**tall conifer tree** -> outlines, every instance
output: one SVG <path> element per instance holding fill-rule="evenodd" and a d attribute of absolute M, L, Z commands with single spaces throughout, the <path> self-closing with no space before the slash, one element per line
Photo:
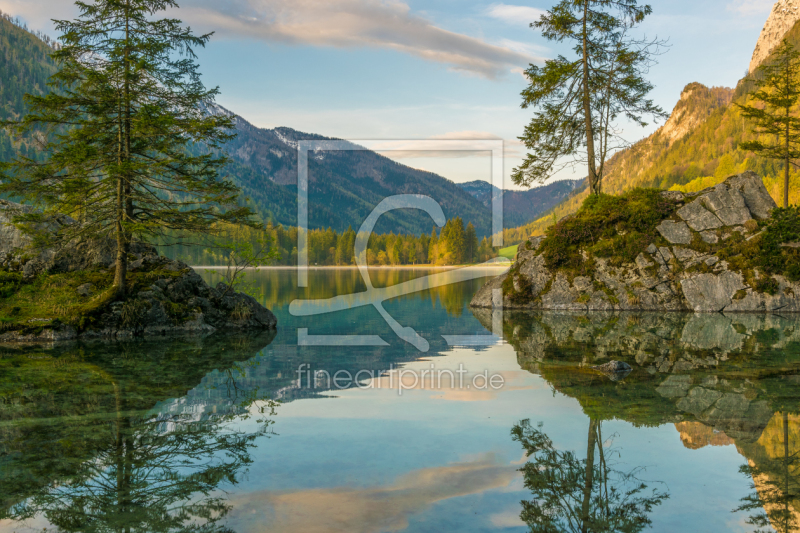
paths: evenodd
<path fill-rule="evenodd" d="M 638 5 L 637 0 L 562 0 L 532 24 L 547 40 L 572 43 L 574 58 L 562 56 L 546 61 L 544 68 L 533 65 L 524 73 L 531 84 L 522 92 L 524 109 L 535 108 L 535 113 L 520 139 L 530 151 L 522 164 L 511 173 L 514 183 L 527 186 L 544 181 L 566 166 L 586 163 L 590 188 L 593 194 L 601 193 L 605 161 L 614 149 L 626 145 L 614 123 L 621 118 L 642 126 L 646 125 L 645 116 L 665 117 L 663 110 L 646 97 L 653 87 L 644 77 L 664 41 L 635 40 L 627 37 L 627 32 L 652 12 L 650 5 Z"/>
<path fill-rule="evenodd" d="M 753 122 L 755 133 L 769 140 L 759 140 L 744 142 L 739 145 L 740 149 L 751 151 L 762 157 L 783 161 L 784 167 L 784 190 L 783 207 L 789 207 L 789 168 L 800 156 L 800 119 L 795 116 L 800 95 L 800 53 L 785 39 L 772 54 L 771 60 L 761 65 L 750 80 L 758 90 L 750 96 L 758 105 L 736 105 L 741 109 L 743 116 Z"/>
<path fill-rule="evenodd" d="M 12 125 L 19 131 L 34 131 L 42 141 L 43 162 L 24 156 L 6 166 L 0 190 L 38 205 L 44 212 L 27 216 L 23 221 L 34 222 L 57 215 L 69 215 L 79 222 L 63 226 L 59 236 L 64 241 L 114 239 L 117 245 L 115 287 L 117 298 L 125 295 L 128 250 L 132 240 L 152 240 L 167 230 L 185 232 L 214 232 L 214 222 L 252 223 L 250 210 L 237 205 L 238 187 L 218 175 L 227 158 L 218 154 L 222 144 L 231 138 L 232 118 L 215 112 L 213 101 L 219 89 L 206 89 L 200 79 L 194 50 L 207 44 L 211 34 L 196 36 L 177 19 L 155 17 L 162 10 L 178 7 L 174 0 L 97 0 L 93 3 L 76 2 L 81 12 L 76 21 L 56 21 L 63 47 L 52 54 L 60 70 L 50 80 L 51 93 L 45 96 L 26 96 L 31 113 Z"/>

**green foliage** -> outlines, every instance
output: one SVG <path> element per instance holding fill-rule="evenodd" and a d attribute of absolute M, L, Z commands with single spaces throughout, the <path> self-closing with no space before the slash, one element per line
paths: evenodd
<path fill-rule="evenodd" d="M 374 266 L 439 264 L 444 265 L 455 265 L 457 259 L 465 263 L 483 262 L 498 256 L 490 241 L 486 236 L 478 242 L 476 234 L 470 235 L 470 223 L 463 232 L 455 228 L 457 222 L 451 222 L 450 227 L 439 236 L 434 228 L 431 235 L 425 234 L 418 237 L 414 235 L 372 234 L 368 242 L 367 263 Z M 180 259 L 194 266 L 228 266 L 232 247 L 246 247 L 264 249 L 260 242 L 268 243 L 274 254 L 262 264 L 297 265 L 297 228 L 268 225 L 262 228 L 239 226 L 235 233 L 227 232 L 224 238 L 205 239 L 198 236 L 198 244 L 167 245 L 171 239 L 166 239 L 160 251 L 169 258 Z M 355 266 L 354 250 L 356 233 L 351 227 L 341 233 L 330 228 L 323 230 L 312 229 L 307 231 L 309 265 L 344 266 Z M 222 241 L 216 245 L 213 241 Z"/>
<path fill-rule="evenodd" d="M 611 443 L 602 441 L 601 422 L 590 419 L 588 435 L 588 457 L 580 459 L 575 452 L 561 449 L 541 430 L 542 425 L 535 429 L 526 418 L 512 428 L 512 439 L 522 445 L 528 462 L 521 469 L 526 489 L 531 490 L 532 500 L 522 502 L 521 518 L 529 527 L 531 532 L 577 531 L 634 533 L 648 528 L 652 523 L 648 514 L 670 496 L 655 489 L 648 494 L 647 485 L 637 478 L 641 467 L 625 472 L 614 468 L 609 460 L 613 454 L 604 448 Z"/>
<path fill-rule="evenodd" d="M 218 153 L 222 145 L 231 138 L 232 117 L 207 112 L 219 89 L 206 90 L 201 81 L 193 50 L 206 44 L 211 35 L 195 36 L 176 19 L 156 18 L 157 13 L 178 6 L 173 0 L 98 0 L 93 4 L 79 3 L 80 17 L 74 21 L 57 21 L 56 27 L 62 34 L 63 47 L 51 54 L 59 66 L 47 85 L 53 90 L 44 96 L 28 95 L 26 99 L 31 111 L 21 119 L 5 123 L 17 131 L 42 137 L 43 162 L 24 155 L 2 168 L 5 172 L 0 191 L 42 206 L 44 211 L 22 215 L 17 222 L 39 222 L 51 216 L 69 215 L 80 223 L 62 226 L 58 238 L 87 240 L 114 239 L 118 248 L 115 284 L 118 296 L 124 296 L 128 245 L 135 239 L 146 241 L 162 235 L 165 230 L 206 233 L 214 222 L 251 223 L 249 208 L 237 205 L 239 190 L 233 183 L 218 177 L 227 160 Z M 203 153 L 193 154 L 187 147 L 193 145 L 204 146 Z"/>
<path fill-rule="evenodd" d="M 552 269 L 561 268 L 584 274 L 592 266 L 583 255 L 609 258 L 612 265 L 618 265 L 624 262 L 633 262 L 637 255 L 657 238 L 656 226 L 664 219 L 672 215 L 677 208 L 676 203 L 660 195 L 660 191 L 653 189 L 634 189 L 620 196 L 613 196 L 604 194 L 589 196 L 579 211 L 573 216 L 565 218 L 550 228 L 541 244 L 540 249 L 548 267 Z"/>
<path fill-rule="evenodd" d="M 663 42 L 631 39 L 625 34 L 653 11 L 649 5 L 638 6 L 636 0 L 622 0 L 611 2 L 604 0 L 562 0 L 530 26 L 540 31 L 547 40 L 572 44 L 574 60 L 561 56 L 546 61 L 544 67 L 531 65 L 525 74 L 531 84 L 522 92 L 523 108 L 535 108 L 533 118 L 520 138 L 530 152 L 512 175 L 514 183 L 528 186 L 537 181 L 542 182 L 567 165 L 587 162 L 590 188 L 593 194 L 600 194 L 607 155 L 624 142 L 619 136 L 614 124 L 621 118 L 645 127 L 644 116 L 664 116 L 663 110 L 646 97 L 653 87 L 644 76 Z"/>
<path fill-rule="evenodd" d="M 754 123 L 755 133 L 770 141 L 759 139 L 741 143 L 740 149 L 750 151 L 762 157 L 782 161 L 784 166 L 784 208 L 789 206 L 789 168 L 792 161 L 800 158 L 800 118 L 793 116 L 793 112 L 800 98 L 800 54 L 788 40 L 784 40 L 772 53 L 770 60 L 761 65 L 752 81 L 757 89 L 751 96 L 757 105 L 737 105 L 741 110 L 744 117 Z"/>
<path fill-rule="evenodd" d="M 764 231 L 760 238 L 760 246 L 758 250 L 758 260 L 756 264 L 767 273 L 784 275 L 794 282 L 800 280 L 800 248 L 780 246 L 783 244 L 800 242 L 800 205 L 787 208 L 778 208 L 772 211 L 772 217 L 763 223 Z"/>
<path fill-rule="evenodd" d="M 0 121 L 17 119 L 27 113 L 28 107 L 24 97 L 28 93 L 40 95 L 48 91 L 47 80 L 56 71 L 55 64 L 50 55 L 54 50 L 53 43 L 50 39 L 40 35 L 34 35 L 13 22 L 7 15 L 1 15 L 0 20 Z M 12 137 L 8 131 L 2 130 L 0 134 L 0 161 L 9 161 L 22 152 L 37 159 L 41 157 L 31 135 Z"/>

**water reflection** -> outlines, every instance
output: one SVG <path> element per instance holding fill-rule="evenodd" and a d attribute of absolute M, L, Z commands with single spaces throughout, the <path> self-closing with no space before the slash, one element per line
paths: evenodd
<path fill-rule="evenodd" d="M 60 531 L 129 531 L 134 532 L 225 531 L 219 523 L 229 511 L 222 489 L 235 483 L 251 462 L 249 452 L 258 438 L 269 435 L 273 403 L 253 390 L 241 394 L 234 363 L 249 359 L 270 342 L 274 333 L 256 337 L 216 337 L 209 339 L 175 339 L 158 342 L 82 345 L 3 352 L 0 361 L 3 379 L 2 430 L 0 492 L 3 496 L 0 518 L 43 520 Z M 220 365 L 226 367 L 228 408 L 215 413 L 171 412 L 156 408 L 160 400 L 185 394 L 207 372 Z M 246 431 L 232 421 L 253 420 Z"/>
<path fill-rule="evenodd" d="M 512 438 L 523 446 L 528 460 L 522 469 L 525 487 L 532 492 L 533 500 L 523 501 L 520 517 L 529 527 L 531 532 L 639 532 L 652 524 L 649 514 L 669 496 L 657 488 L 648 490 L 648 486 L 637 477 L 643 469 L 637 468 L 626 471 L 616 468 L 611 455 L 619 456 L 620 451 L 609 448 L 611 440 L 604 440 L 602 433 L 602 422 L 591 418 L 588 425 L 586 458 L 580 458 L 575 452 L 559 450 L 542 430 L 542 424 L 534 428 L 526 418 L 512 429 Z"/>
<path fill-rule="evenodd" d="M 746 461 L 740 472 L 750 479 L 753 490 L 734 511 L 747 514 L 746 522 L 760 530 L 798 531 L 800 512 L 800 415 L 800 396 L 797 385 L 800 381 L 800 326 L 796 318 L 774 315 L 594 314 L 527 313 L 507 313 L 504 320 L 504 338 L 514 346 L 520 366 L 545 378 L 554 390 L 576 399 L 590 420 L 589 450 L 599 438 L 592 433 L 602 420 L 623 420 L 638 426 L 674 425 L 687 449 L 733 445 Z M 568 480 L 567 489 L 576 495 L 580 484 L 593 485 L 589 453 L 581 475 L 574 456 L 548 449 L 552 442 L 528 424 L 515 428 L 515 438 L 538 453 L 534 468 L 526 469 L 526 484 L 543 489 L 542 457 L 566 463 L 567 470 L 551 479 Z M 617 382 L 589 368 L 613 359 L 628 362 L 634 371 Z M 533 503 L 526 503 L 523 515 L 532 517 L 538 527 L 554 516 L 567 517 L 541 505 L 548 500 L 541 493 Z M 473 312 L 486 328 L 491 326 L 491 315 L 483 311 Z M 585 499 L 569 508 L 585 509 Z M 573 513 L 574 517 L 585 517 L 583 510 Z"/>

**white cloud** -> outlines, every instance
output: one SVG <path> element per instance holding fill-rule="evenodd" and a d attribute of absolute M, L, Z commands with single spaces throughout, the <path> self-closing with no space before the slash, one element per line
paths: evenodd
<path fill-rule="evenodd" d="M 538 21 L 545 11 L 534 7 L 502 4 L 494 4 L 487 10 L 487 14 L 491 17 L 501 20 L 509 24 L 516 25 L 521 25 L 528 26 L 530 23 Z"/>
<path fill-rule="evenodd" d="M 54 26 L 51 19 L 72 19 L 79 13 L 72 0 L 55 0 L 51 1 L 33 0 L 0 0 L 0 10 L 14 17 L 18 17 L 26 21 L 33 30 L 40 30 L 55 38 Z"/>
<path fill-rule="evenodd" d="M 529 53 L 446 30 L 411 12 L 407 4 L 393 0 L 230 0 L 222 3 L 217 0 L 187 0 L 182 3 L 181 18 L 204 29 L 212 29 L 222 36 L 236 38 L 244 37 L 287 44 L 325 46 L 344 48 L 370 47 L 390 49 L 416 56 L 429 61 L 446 64 L 452 69 L 495 79 L 511 69 L 542 60 Z"/>
<path fill-rule="evenodd" d="M 772 0 L 735 0 L 728 4 L 727 9 L 741 14 L 747 16 L 765 16 L 769 14 L 775 2 Z"/>
<path fill-rule="evenodd" d="M 345 48 L 384 48 L 410 54 L 425 60 L 448 65 L 451 69 L 488 78 L 497 78 L 516 68 L 543 61 L 535 48 L 510 41 L 493 44 L 483 40 L 443 29 L 422 17 L 414 14 L 406 3 L 394 0 L 183 0 L 176 16 L 205 31 L 215 31 L 218 36 L 230 38 L 248 38 L 293 45 L 306 45 Z M 71 0 L 0 0 L 0 10 L 27 20 L 33 28 L 52 32 L 51 18 L 73 19 L 78 12 Z"/>

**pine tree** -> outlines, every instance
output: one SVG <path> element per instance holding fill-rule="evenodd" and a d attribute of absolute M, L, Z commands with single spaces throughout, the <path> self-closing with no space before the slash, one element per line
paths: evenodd
<path fill-rule="evenodd" d="M 479 243 L 474 225 L 470 222 L 467 226 L 465 232 L 465 254 L 464 261 L 468 263 L 472 263 L 476 261 L 478 252 Z"/>
<path fill-rule="evenodd" d="M 594 195 L 601 192 L 606 159 L 614 149 L 624 146 L 625 142 L 616 133 L 615 122 L 621 117 L 645 127 L 644 116 L 666 117 L 663 110 L 645 97 L 654 86 L 643 78 L 663 42 L 630 40 L 626 33 L 653 11 L 649 5 L 639 6 L 636 0 L 562 0 L 532 25 L 550 41 L 574 43 L 575 59 L 562 56 L 546 61 L 544 68 L 532 64 L 525 74 L 531 84 L 522 92 L 524 110 L 531 107 L 537 110 L 520 139 L 531 152 L 511 175 L 515 184 L 527 186 L 544 181 L 565 167 L 583 163 L 587 164 L 590 189 Z"/>
<path fill-rule="evenodd" d="M 430 238 L 429 243 L 428 251 L 428 255 L 427 259 L 429 264 L 436 264 L 438 259 L 437 255 L 437 251 L 438 239 L 435 225 L 432 229 Z"/>
<path fill-rule="evenodd" d="M 79 2 L 80 15 L 76 21 L 56 21 L 63 47 L 52 54 L 60 70 L 50 79 L 51 94 L 25 97 L 31 113 L 12 125 L 19 131 L 36 132 L 46 139 L 42 147 L 44 158 L 38 163 L 31 157 L 21 157 L 6 167 L 0 191 L 24 198 L 42 207 L 44 212 L 27 217 L 26 222 L 36 222 L 54 215 L 71 215 L 78 223 L 64 226 L 59 236 L 64 241 L 114 239 L 117 245 L 115 291 L 117 298 L 125 296 L 128 249 L 133 240 L 153 241 L 167 231 L 192 233 L 213 232 L 215 221 L 252 224 L 250 209 L 237 206 L 238 188 L 218 176 L 227 159 L 219 154 L 222 144 L 231 138 L 232 118 L 208 112 L 219 89 L 205 89 L 200 79 L 194 48 L 205 46 L 211 34 L 196 36 L 177 19 L 154 17 L 161 11 L 178 7 L 174 0 L 98 0 L 91 4 Z"/>
<path fill-rule="evenodd" d="M 760 105 L 746 105 L 736 104 L 742 111 L 743 116 L 754 123 L 754 133 L 767 137 L 771 141 L 763 142 L 759 140 L 740 143 L 739 149 L 751 151 L 762 157 L 782 161 L 784 173 L 783 207 L 789 207 L 789 173 L 791 164 L 800 157 L 800 119 L 792 115 L 800 99 L 800 53 L 785 39 L 772 54 L 772 60 L 761 65 L 752 80 L 758 90 L 750 97 Z"/>

